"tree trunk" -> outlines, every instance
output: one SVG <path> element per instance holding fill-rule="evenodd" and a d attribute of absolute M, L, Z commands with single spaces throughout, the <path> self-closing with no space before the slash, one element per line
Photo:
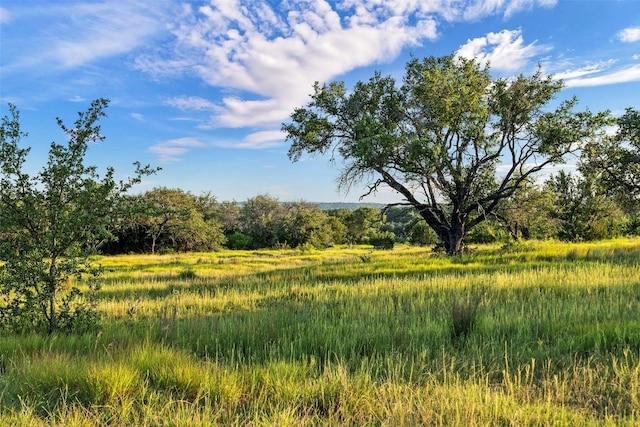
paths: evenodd
<path fill-rule="evenodd" d="M 151 254 L 155 254 L 155 249 L 156 245 L 157 237 L 156 235 L 152 235 L 152 241 L 151 250 Z"/>
<path fill-rule="evenodd" d="M 428 210 L 424 209 L 417 209 L 419 213 L 428 225 L 434 230 L 447 254 L 447 255 L 454 256 L 461 254 L 463 247 L 463 242 L 466 232 L 466 222 L 464 218 L 460 218 L 451 224 L 445 223 L 435 216 L 430 214 Z"/>
<path fill-rule="evenodd" d="M 48 334 L 50 335 L 56 330 L 57 326 L 56 300 L 57 282 L 57 268 L 56 263 L 58 258 L 54 256 L 50 262 L 49 274 L 47 278 L 48 283 L 46 284 L 48 292 L 48 322 L 49 320 L 48 329 Z"/>
<path fill-rule="evenodd" d="M 414 205 L 418 213 L 431 229 L 436 232 L 442 246 L 449 256 L 461 255 L 464 238 L 467 232 L 467 217 L 459 212 L 451 215 L 447 222 L 444 213 L 440 212 L 440 214 L 436 213 L 431 209 L 422 205 Z"/>
<path fill-rule="evenodd" d="M 464 239 L 465 235 L 464 226 L 461 224 L 455 227 L 442 225 L 433 226 L 429 224 L 436 233 L 442 246 L 448 255 L 452 256 L 456 256 L 462 253 Z"/>
<path fill-rule="evenodd" d="M 460 255 L 462 251 L 463 245 L 463 241 L 465 233 L 462 224 L 459 224 L 448 229 L 445 238 L 440 237 L 444 246 L 447 254 L 453 256 Z"/>

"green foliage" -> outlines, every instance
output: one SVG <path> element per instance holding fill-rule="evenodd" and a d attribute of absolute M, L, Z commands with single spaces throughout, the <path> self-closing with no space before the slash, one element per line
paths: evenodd
<path fill-rule="evenodd" d="M 51 333 L 58 330 L 85 330 L 95 323 L 94 301 L 91 296 L 95 286 L 83 290 L 72 282 L 83 275 L 96 276 L 101 271 L 92 265 L 90 257 L 101 245 L 113 238 L 111 230 L 122 208 L 122 197 L 131 186 L 139 182 L 142 176 L 154 172 L 137 164 L 135 176 L 127 181 L 115 182 L 114 170 L 109 167 L 101 178 L 95 166 L 84 165 L 84 159 L 90 143 L 103 140 L 98 122 L 108 104 L 106 99 L 96 99 L 86 112 L 80 112 L 73 128 L 67 127 L 60 118 L 57 123 L 68 138 L 65 144 L 51 143 L 47 165 L 33 177 L 24 171 L 29 148 L 20 148 L 19 141 L 27 135 L 20 130 L 19 114 L 14 105 L 9 106 L 10 116 L 3 117 L 0 129 L 0 258 L 4 263 L 0 268 L 0 328 L 16 331 L 39 331 Z"/>
<path fill-rule="evenodd" d="M 385 250 L 393 249 L 396 242 L 396 237 L 394 233 L 389 231 L 380 231 L 369 236 L 368 240 L 369 244 L 373 245 L 377 249 L 387 249 Z"/>
<path fill-rule="evenodd" d="M 249 249 L 251 246 L 251 237 L 243 233 L 237 231 L 228 236 L 227 235 L 225 246 L 230 249 Z"/>
<path fill-rule="evenodd" d="M 640 212 L 638 212 L 635 216 L 631 216 L 628 221 L 625 228 L 624 233 L 625 235 L 636 236 L 640 236 Z"/>
<path fill-rule="evenodd" d="M 277 233 L 278 229 L 278 220 L 283 216 L 283 209 L 277 199 L 266 195 L 259 195 L 246 201 L 242 206 L 240 210 L 240 231 L 245 234 L 251 236 L 251 242 L 252 248 L 258 248 L 273 247 L 279 242 Z"/>
<path fill-rule="evenodd" d="M 227 236 L 240 230 L 240 207 L 236 201 L 223 201 L 215 206 L 213 210 L 213 216 L 221 225 L 223 231 Z"/>
<path fill-rule="evenodd" d="M 595 182 L 591 177 L 584 178 L 562 171 L 550 177 L 545 184 L 545 191 L 550 194 L 553 202 L 550 214 L 551 219 L 559 223 L 558 231 L 556 237 L 565 240 L 594 240 L 618 237 L 622 234 L 626 220 L 619 206 L 614 200 L 599 191 Z"/>
<path fill-rule="evenodd" d="M 237 218 L 234 222 L 234 227 L 227 228 L 230 232 L 227 236 L 227 247 L 239 249 L 245 248 L 250 249 L 274 247 L 307 247 L 324 248 L 341 242 L 346 231 L 345 225 L 335 218 L 320 210 L 318 206 L 303 201 L 282 203 L 276 199 L 265 195 L 261 195 L 250 199 L 239 208 Z M 226 215 L 230 212 L 227 208 Z"/>
<path fill-rule="evenodd" d="M 350 92 L 346 90 L 344 83 L 316 84 L 310 102 L 304 107 L 295 109 L 289 122 L 281 126 L 291 143 L 289 158 L 296 162 L 304 153 L 340 155 L 345 165 L 339 178 L 341 188 L 351 188 L 354 184 L 363 182 L 369 186 L 366 194 L 374 193 L 383 185 L 395 190 L 424 220 L 435 232 L 448 253 L 454 255 L 460 253 L 466 233 L 497 212 L 502 203 L 544 167 L 563 162 L 565 155 L 577 151 L 582 143 L 604 137 L 603 127 L 608 123 L 608 113 L 575 112 L 576 99 L 561 102 L 555 110 L 549 110 L 549 104 L 562 87 L 562 83 L 538 72 L 531 77 L 519 76 L 514 79 L 491 79 L 488 67 L 481 67 L 477 61 L 449 56 L 437 58 L 413 59 L 407 63 L 402 87 L 397 87 L 394 79 L 376 74 L 366 82 L 358 82 Z M 508 159 L 507 169 L 498 173 L 497 167 L 501 159 Z"/>
<path fill-rule="evenodd" d="M 479 224 L 469 232 L 467 241 L 470 243 L 492 243 L 505 241 L 507 238 L 504 228 L 497 221 L 488 220 Z"/>
<path fill-rule="evenodd" d="M 394 232 L 397 242 L 402 243 L 407 241 L 410 230 L 413 225 L 421 219 L 413 207 L 407 206 L 395 206 L 391 205 L 386 207 L 383 209 L 384 215 L 384 225 L 382 226 L 382 230 Z"/>
<path fill-rule="evenodd" d="M 225 239 L 220 225 L 215 217 L 215 199 L 205 195 L 198 197 L 178 189 L 170 189 L 162 187 L 148 191 L 137 199 L 137 214 L 133 217 L 130 229 L 140 229 L 150 240 L 151 253 L 170 250 L 175 251 L 190 251 L 219 249 Z"/>
<path fill-rule="evenodd" d="M 372 207 L 359 207 L 359 208 L 351 212 L 345 217 L 344 222 L 346 229 L 346 238 L 349 243 L 355 244 L 366 243 L 371 235 L 374 235 L 378 233 L 383 225 L 384 221 L 384 217 L 380 210 Z"/>
<path fill-rule="evenodd" d="M 613 136 L 592 141 L 585 148 L 582 158 L 581 170 L 586 175 L 593 175 L 598 179 L 606 192 L 616 194 L 623 203 L 633 212 L 637 214 L 640 197 L 640 111 L 629 107 L 623 115 L 616 119 L 617 131 Z"/>
<path fill-rule="evenodd" d="M 432 229 L 423 221 L 418 222 L 414 222 L 413 226 L 410 229 L 408 235 L 408 242 L 415 245 L 425 246 L 430 245 L 436 245 L 439 241 L 438 237 Z"/>
<path fill-rule="evenodd" d="M 332 226 L 326 213 L 320 210 L 317 206 L 302 202 L 284 204 L 283 208 L 285 212 L 278 222 L 279 228 L 278 242 L 284 243 L 292 247 L 297 247 L 307 245 L 318 248 L 328 247 L 334 243 L 334 238 Z"/>
<path fill-rule="evenodd" d="M 527 239 L 537 239 L 542 240 L 558 236 L 560 224 L 559 219 L 551 215 L 555 208 L 554 201 L 556 197 L 549 191 L 545 191 L 533 183 L 526 182 L 504 201 L 498 209 L 494 212 L 493 216 L 506 230 L 514 240 Z"/>

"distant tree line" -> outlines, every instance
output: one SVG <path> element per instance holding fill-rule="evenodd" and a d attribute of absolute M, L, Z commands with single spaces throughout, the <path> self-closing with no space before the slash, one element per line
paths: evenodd
<path fill-rule="evenodd" d="M 341 208 L 321 209 L 318 204 L 304 201 L 284 202 L 268 195 L 259 195 L 243 202 L 219 201 L 209 193 L 198 195 L 179 189 L 172 189 L 161 187 L 125 199 L 130 208 L 120 210 L 128 214 L 121 218 L 114 233 L 117 239 L 107 242 L 101 250 L 105 253 L 160 253 L 230 249 L 291 248 L 325 248 L 335 245 L 354 244 L 369 244 L 379 248 L 391 248 L 397 243 L 438 246 L 441 240 L 412 207 L 405 206 Z M 508 198 L 498 210 L 469 232 L 466 243 L 488 243 L 535 239 L 554 239 L 572 241 L 594 240 L 640 234 L 640 210 L 634 200 L 626 200 L 625 194 L 605 191 L 603 182 L 583 165 L 581 173 L 560 171 L 546 179 L 542 184 L 528 183 Z"/>
<path fill-rule="evenodd" d="M 105 253 L 157 253 L 216 250 L 221 248 L 244 249 L 311 247 L 323 248 L 338 244 L 372 244 L 383 247 L 392 247 L 396 240 L 405 240 L 405 230 L 398 229 L 398 237 L 391 228 L 399 226 L 386 221 L 387 216 L 379 209 L 365 206 L 354 209 L 340 209 L 322 210 L 318 205 L 304 201 L 284 202 L 267 195 L 259 195 L 240 203 L 233 201 L 218 202 L 216 198 L 209 193 L 197 195 L 178 189 L 163 188 L 154 189 L 142 194 L 128 197 L 125 202 L 128 206 L 126 217 L 121 218 L 113 234 L 118 238 L 105 244 L 101 251 Z M 408 210 L 402 220 L 405 226 L 416 219 Z"/>

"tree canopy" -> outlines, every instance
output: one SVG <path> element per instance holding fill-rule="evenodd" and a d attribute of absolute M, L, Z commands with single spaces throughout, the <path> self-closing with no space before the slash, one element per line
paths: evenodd
<path fill-rule="evenodd" d="M 0 260 L 4 262 L 0 267 L 0 327 L 15 330 L 41 330 L 51 333 L 57 330 L 68 330 L 89 325 L 95 316 L 89 299 L 84 298 L 78 287 L 70 286 L 70 278 L 86 273 L 97 274 L 97 270 L 88 259 L 104 242 L 114 238 L 110 228 L 123 213 L 119 211 L 123 195 L 144 176 L 155 171 L 137 164 L 134 177 L 124 181 L 115 181 L 113 168 L 108 168 L 101 177 L 95 166 L 84 165 L 85 156 L 90 143 L 103 140 L 98 122 L 108 104 L 107 99 L 96 99 L 85 112 L 80 112 L 73 127 L 67 127 L 60 118 L 56 121 L 67 137 L 66 144 L 51 143 L 47 164 L 34 176 L 25 172 L 25 165 L 30 149 L 20 147 L 20 140 L 28 134 L 21 131 L 18 112 L 15 106 L 9 105 L 10 115 L 3 117 L 0 127 Z"/>
<path fill-rule="evenodd" d="M 640 202 L 640 111 L 629 107 L 623 115 L 616 119 L 617 130 L 612 136 L 603 139 L 587 146 L 581 169 L 584 175 L 596 174 L 606 190 L 617 194 L 624 201 L 637 207 Z"/>
<path fill-rule="evenodd" d="M 489 66 L 481 66 L 478 61 L 449 56 L 413 59 L 407 63 L 402 85 L 398 86 L 394 78 L 376 73 L 366 82 L 359 81 L 350 92 L 343 82 L 316 83 L 309 104 L 296 108 L 282 128 L 291 144 L 288 157 L 295 162 L 304 154 L 330 154 L 333 159 L 340 157 L 344 165 L 339 179 L 340 187 L 349 190 L 355 183 L 365 183 L 368 189 L 363 196 L 376 192 L 383 184 L 396 191 L 403 198 L 398 204 L 411 205 L 434 231 L 449 254 L 460 254 L 466 232 L 494 213 L 505 199 L 509 197 L 532 176 L 547 166 L 564 162 L 565 155 L 575 152 L 588 142 L 602 137 L 608 113 L 592 113 L 588 111 L 575 111 L 577 99 L 566 100 L 551 106 L 563 83 L 539 72 L 529 77 L 521 75 L 511 79 L 491 77 Z"/>
<path fill-rule="evenodd" d="M 178 189 L 171 189 L 163 187 L 150 190 L 139 197 L 139 205 L 140 211 L 135 220 L 136 224 L 148 235 L 151 241 L 151 252 L 155 253 L 159 242 L 175 251 L 202 250 L 216 249 L 221 247 L 224 238 L 220 225 L 212 218 L 205 220 L 204 213 L 208 208 L 207 203 L 216 203 L 213 199 L 205 195 L 198 197 Z"/>

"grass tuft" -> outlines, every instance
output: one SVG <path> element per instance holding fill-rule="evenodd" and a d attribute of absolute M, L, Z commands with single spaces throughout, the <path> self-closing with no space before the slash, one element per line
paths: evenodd
<path fill-rule="evenodd" d="M 185 281 L 192 280 L 196 278 L 197 277 L 197 273 L 192 269 L 190 268 L 186 268 L 188 269 L 183 270 L 178 274 L 178 278 Z"/>
<path fill-rule="evenodd" d="M 474 295 L 474 296 L 462 298 L 457 297 L 453 299 L 451 314 L 452 312 L 452 338 L 457 339 L 465 338 L 475 329 L 477 322 L 477 314 L 481 299 L 480 295 Z"/>

